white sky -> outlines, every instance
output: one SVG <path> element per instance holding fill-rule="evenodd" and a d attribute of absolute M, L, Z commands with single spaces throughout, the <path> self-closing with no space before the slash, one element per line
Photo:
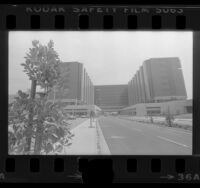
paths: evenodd
<path fill-rule="evenodd" d="M 43 44 L 47 44 L 50 39 L 54 40 L 55 48 L 59 55 L 62 62 L 73 61 L 77 61 L 83 63 L 94 85 L 122 84 L 126 84 L 133 76 L 145 59 L 157 57 L 179 57 L 181 61 L 188 98 L 192 98 L 192 88 L 193 44 L 192 32 L 180 32 L 164 31 L 160 32 L 140 31 L 114 31 L 110 32 L 106 31 L 37 31 L 13 31 L 9 33 L 9 94 L 15 94 L 20 89 L 24 91 L 30 88 L 30 82 L 27 76 L 23 71 L 23 68 L 20 64 L 25 61 L 25 53 L 28 52 L 30 47 L 32 47 L 32 40 L 38 40 Z"/>

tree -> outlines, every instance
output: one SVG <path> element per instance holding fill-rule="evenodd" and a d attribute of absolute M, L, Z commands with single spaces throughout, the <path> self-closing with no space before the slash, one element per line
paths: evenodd
<path fill-rule="evenodd" d="M 45 101 L 41 98 L 37 98 L 34 102 L 30 99 L 26 93 L 19 91 L 15 101 L 9 106 L 9 113 L 12 113 L 9 117 L 9 154 L 52 154 L 50 153 L 56 154 L 56 152 L 61 152 L 62 148 L 72 143 L 68 142 L 73 136 L 68 129 L 67 124 L 68 126 L 67 120 L 64 115 L 62 108 L 59 107 L 60 103 L 54 103 Z M 28 153 L 26 150 L 26 143 L 28 134 L 31 134 L 27 128 L 28 124 L 28 117 L 30 102 L 33 102 L 33 119 L 32 121 L 33 129 L 31 133 L 32 140 L 32 144 Z M 38 125 L 42 125 L 42 132 L 38 132 Z M 37 149 L 41 148 L 39 151 L 35 150 L 37 145 Z M 33 146 L 33 140 L 35 140 L 35 144 Z M 40 136 L 42 137 L 38 137 L 38 133 Z M 38 143 L 38 138 L 40 139 Z"/>
<path fill-rule="evenodd" d="M 26 55 L 25 59 L 26 59 L 25 63 L 20 64 L 24 67 L 24 71 L 28 76 L 31 81 L 36 81 L 36 84 L 45 90 L 46 93 L 50 91 L 48 90 L 53 87 L 56 83 L 59 77 L 60 72 L 59 69 L 59 65 L 61 62 L 57 53 L 54 49 L 54 44 L 52 40 L 51 39 L 47 46 L 43 45 L 40 44 L 39 41 L 35 40 L 32 42 L 33 48 L 29 48 L 29 53 L 26 53 Z"/>
<path fill-rule="evenodd" d="M 8 138 L 9 154 L 23 154 L 25 153 L 26 141 L 26 135 L 27 137 L 29 133 L 27 127 L 27 119 L 28 121 L 27 112 L 28 106 L 30 105 L 28 97 L 28 95 L 19 90 L 18 93 L 18 95 L 13 103 L 9 104 L 9 119 Z"/>
<path fill-rule="evenodd" d="M 60 73 L 59 66 L 61 62 L 56 51 L 54 49 L 54 44 L 52 40 L 46 46 L 41 44 L 36 39 L 32 43 L 33 47 L 29 49 L 29 53 L 26 52 L 25 63 L 20 64 L 24 67 L 24 71 L 28 76 L 31 81 L 31 87 L 30 96 L 23 96 L 25 95 L 22 91 L 18 92 L 19 95 L 14 104 L 10 106 L 10 111 L 14 112 L 17 110 L 12 117 L 12 120 L 18 120 L 17 124 L 25 129 L 22 130 L 23 136 L 23 141 L 21 153 L 28 154 L 32 152 L 35 154 L 45 153 L 56 152 L 58 148 L 62 150 L 62 146 L 70 144 L 69 141 L 73 135 L 70 132 L 67 127 L 68 124 L 65 118 L 63 110 L 59 103 L 53 103 L 48 101 L 48 95 L 59 81 L 60 79 Z M 17 123 L 13 124 L 13 121 L 10 126 L 10 137 L 12 141 L 11 146 L 16 145 L 16 132 L 13 127 Z M 44 91 L 37 94 L 36 92 L 37 85 Z M 30 150 L 32 150 L 33 140 L 34 142 L 34 152 Z M 35 94 L 39 95 L 37 98 Z M 12 150 L 13 146 L 9 149 Z"/>

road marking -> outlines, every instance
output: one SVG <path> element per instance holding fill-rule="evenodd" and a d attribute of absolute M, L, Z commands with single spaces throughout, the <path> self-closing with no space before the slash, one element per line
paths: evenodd
<path fill-rule="evenodd" d="M 192 149 L 191 148 L 191 147 L 181 143 L 179 143 L 170 139 L 164 137 L 158 136 L 157 137 L 164 140 L 178 145 L 181 146 L 188 148 Z"/>

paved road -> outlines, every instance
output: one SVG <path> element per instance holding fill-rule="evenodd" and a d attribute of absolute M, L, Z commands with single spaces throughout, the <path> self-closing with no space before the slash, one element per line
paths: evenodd
<path fill-rule="evenodd" d="M 190 131 L 174 128 L 161 127 L 156 125 L 136 122 L 128 120 L 117 118 L 119 117 L 106 117 L 99 117 L 99 123 L 104 136 L 110 150 L 111 154 L 116 155 L 192 155 L 192 134 Z"/>

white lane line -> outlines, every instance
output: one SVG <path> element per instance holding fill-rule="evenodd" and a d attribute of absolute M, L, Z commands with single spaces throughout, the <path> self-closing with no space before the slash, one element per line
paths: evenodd
<path fill-rule="evenodd" d="M 167 138 L 159 136 L 156 136 L 159 138 L 164 140 L 178 145 L 181 146 L 188 148 L 192 149 L 191 148 L 191 147 L 187 145 L 177 142 Z"/>

